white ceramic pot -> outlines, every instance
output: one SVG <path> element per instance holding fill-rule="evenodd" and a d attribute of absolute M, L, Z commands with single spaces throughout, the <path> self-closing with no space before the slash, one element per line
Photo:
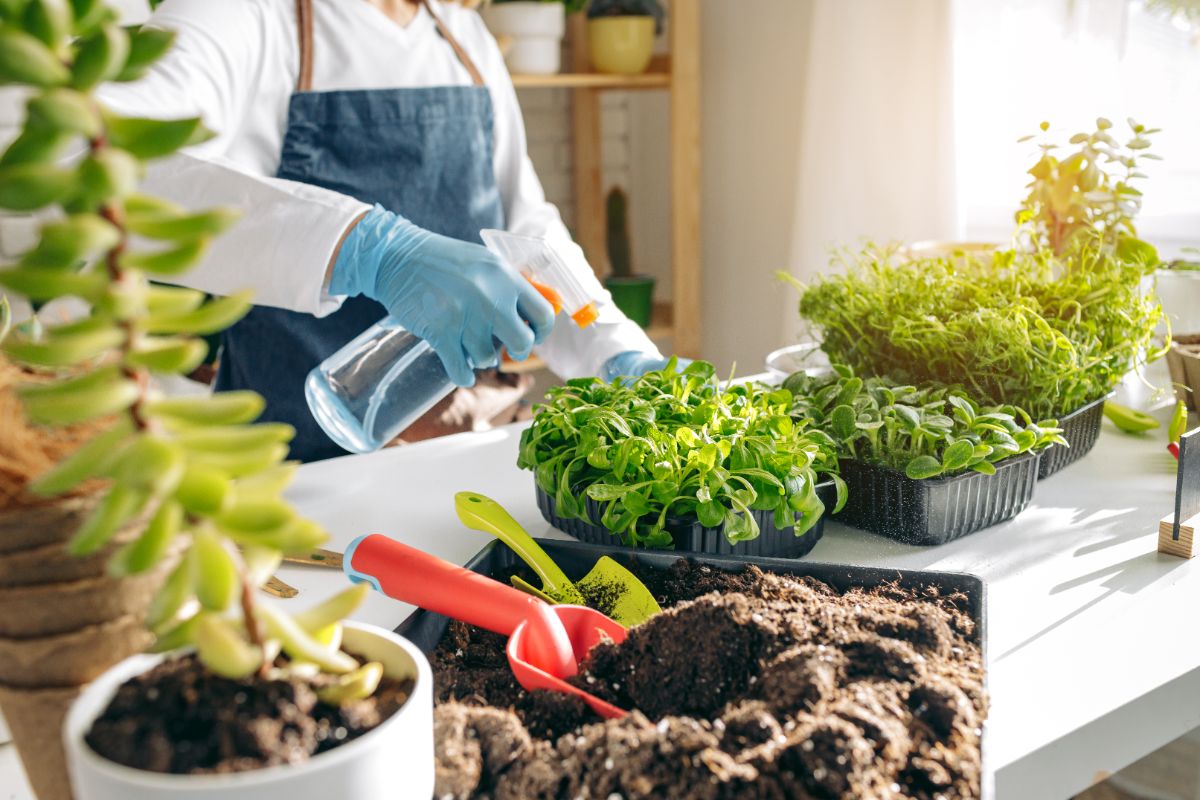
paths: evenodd
<path fill-rule="evenodd" d="M 403 708 L 370 733 L 298 765 L 277 766 L 227 775 L 170 775 L 133 769 L 102 758 L 88 747 L 83 737 L 123 682 L 153 667 L 163 657 L 140 655 L 124 660 L 91 684 L 70 709 L 63 730 L 75 800 L 169 800 L 176 797 L 191 800 L 386 800 L 432 797 L 434 782 L 434 757 L 432 715 L 432 673 L 426 658 L 413 644 L 383 629 L 355 623 L 345 623 L 344 647 L 384 665 L 386 674 L 398 678 L 415 677 L 414 691 Z"/>
<path fill-rule="evenodd" d="M 560 2 L 539 2 L 535 0 L 523 0 L 516 2 L 492 3 L 481 9 L 481 14 L 488 28 L 498 40 L 507 45 L 505 60 L 509 70 L 515 74 L 554 74 L 560 71 L 562 40 L 565 34 L 565 6 Z"/>
<path fill-rule="evenodd" d="M 1156 271 L 1157 289 L 1158 297 L 1170 322 L 1172 332 L 1177 335 L 1200 333 L 1200 271 L 1176 270 L 1164 270 Z"/>
<path fill-rule="evenodd" d="M 765 360 L 765 369 L 772 383 L 781 383 L 792 374 L 801 371 L 813 376 L 825 375 L 832 371 L 828 357 L 821 351 L 818 343 L 808 342 L 783 347 L 769 353 Z"/>

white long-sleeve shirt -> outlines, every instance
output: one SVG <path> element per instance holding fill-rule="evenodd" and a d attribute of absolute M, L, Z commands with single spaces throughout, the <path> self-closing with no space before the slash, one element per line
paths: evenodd
<path fill-rule="evenodd" d="M 117 114 L 163 118 L 199 116 L 217 136 L 181 154 L 150 164 L 143 189 L 193 209 L 226 204 L 242 209 L 242 220 L 215 241 L 205 259 L 181 279 L 181 283 L 219 295 L 250 286 L 257 291 L 254 302 L 323 316 L 337 309 L 345 298 L 329 295 L 325 288 L 326 269 L 345 230 L 368 206 L 351 197 L 327 189 L 275 178 L 286 128 L 289 99 L 297 83 L 299 52 L 294 0 L 166 0 L 148 23 L 177 32 L 175 47 L 136 83 L 106 85 L 99 98 Z M 509 232 L 547 238 L 572 263 L 602 304 L 599 321 L 583 331 L 562 317 L 537 353 L 562 377 L 597 374 L 608 357 L 629 350 L 658 353 L 644 332 L 613 305 L 544 193 L 527 152 L 524 125 L 516 95 L 499 49 L 477 14 L 454 4 L 431 0 L 439 16 L 475 62 L 492 96 L 494 111 L 494 169 Z M 313 0 L 313 87 L 314 91 L 470 85 L 471 79 L 423 5 L 405 28 L 364 0 Z"/>

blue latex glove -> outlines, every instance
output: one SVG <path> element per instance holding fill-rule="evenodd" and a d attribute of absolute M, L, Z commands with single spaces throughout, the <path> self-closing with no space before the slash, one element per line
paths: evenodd
<path fill-rule="evenodd" d="M 649 372 L 657 371 L 666 367 L 669 362 L 669 358 L 656 357 L 639 351 L 625 351 L 610 358 L 603 364 L 600 377 L 608 383 L 618 377 L 639 377 Z M 676 369 L 681 372 L 693 361 L 685 358 L 678 358 Z"/>
<path fill-rule="evenodd" d="M 515 360 L 522 360 L 549 334 L 554 322 L 554 309 L 524 278 L 508 268 L 485 247 L 432 233 L 377 205 L 347 233 L 335 264 L 329 287 L 331 294 L 355 296 L 360 294 L 380 302 L 403 327 L 430 344 L 441 359 L 451 381 L 464 388 L 475 384 L 474 370 L 498 365 L 501 344 Z"/>

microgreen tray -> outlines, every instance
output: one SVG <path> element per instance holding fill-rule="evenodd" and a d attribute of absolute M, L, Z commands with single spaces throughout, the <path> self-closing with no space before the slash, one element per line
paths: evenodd
<path fill-rule="evenodd" d="M 996 463 L 996 474 L 991 476 L 972 471 L 952 476 L 916 480 L 894 469 L 852 460 L 840 461 L 840 472 L 847 485 L 848 495 L 846 506 L 834 518 L 838 522 L 914 545 L 938 545 L 1012 518 L 1021 512 L 1032 498 L 1037 480 L 1040 454 L 1029 452 Z"/>
<path fill-rule="evenodd" d="M 936 586 L 941 597 L 962 593 L 966 598 L 964 608 L 973 621 L 985 664 L 987 663 L 986 584 L 980 577 L 965 573 L 875 568 L 776 558 L 741 556 L 690 554 L 687 558 L 721 571 L 737 572 L 749 563 L 767 572 L 816 578 L 842 591 L 857 587 L 869 588 L 894 583 L 906 588 Z M 608 555 L 634 572 L 648 569 L 663 571 L 669 569 L 681 556 L 674 553 L 631 548 L 609 545 L 605 546 L 537 538 L 538 543 L 572 580 L 578 580 L 592 568 L 601 555 Z M 426 653 L 432 653 L 445 635 L 449 624 L 447 617 L 417 609 L 396 628 L 396 633 L 410 640 Z M 493 540 L 465 565 L 469 570 L 492 577 L 501 577 L 522 566 L 520 560 L 507 546 Z M 989 800 L 993 797 L 992 781 L 987 773 L 988 755 L 988 738 L 986 724 L 981 744 L 984 769 L 982 799 Z"/>
<path fill-rule="evenodd" d="M 669 518 L 665 529 L 673 536 L 675 552 L 785 558 L 799 558 L 809 553 L 822 536 L 827 512 L 803 535 L 796 536 L 793 528 L 776 528 L 773 511 L 757 511 L 753 513 L 760 530 L 759 537 L 732 544 L 725 538 L 723 526 L 706 527 L 694 518 Z M 536 486 L 537 505 L 543 516 L 553 527 L 583 542 L 599 545 L 621 545 L 619 537 L 603 526 L 579 519 L 565 519 L 556 513 L 554 498 Z M 815 490 L 827 509 L 832 509 L 836 502 L 836 486 L 831 481 L 818 484 Z M 587 497 L 586 506 L 589 519 L 600 520 L 604 511 L 600 503 Z"/>
<path fill-rule="evenodd" d="M 1087 455 L 1095 445 L 1101 430 L 1105 397 L 1085 405 L 1059 418 L 1059 425 L 1062 429 L 1062 436 L 1068 441 L 1068 448 L 1058 445 L 1052 446 L 1042 453 L 1037 478 L 1041 480 L 1046 478 Z"/>

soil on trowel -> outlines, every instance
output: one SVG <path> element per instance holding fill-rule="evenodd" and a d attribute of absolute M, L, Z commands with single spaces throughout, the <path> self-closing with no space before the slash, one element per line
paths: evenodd
<path fill-rule="evenodd" d="M 597 645 L 574 682 L 632 713 L 620 721 L 601 721 L 581 702 L 557 694 L 522 691 L 509 672 L 501 637 L 454 622 L 435 654 L 437 798 L 493 798 L 497 800 L 551 800 L 577 798 L 811 798 L 815 800 L 903 799 L 944 800 L 981 797 L 981 737 L 987 704 L 979 639 L 962 596 L 943 596 L 932 586 L 916 592 L 893 585 L 840 592 L 817 580 L 764 573 L 753 567 L 733 575 L 680 559 L 670 571 L 638 573 L 668 610 L 631 631 L 625 643 Z"/>
<path fill-rule="evenodd" d="M 373 696 L 338 707 L 318 700 L 317 692 L 330 676 L 301 677 L 296 675 L 270 680 L 254 677 L 237 681 L 209 673 L 194 655 L 171 658 L 123 684 L 85 738 L 89 746 L 100 755 L 119 764 L 150 771 L 180 774 L 225 773 L 245 771 L 285 763 L 299 763 L 369 732 L 402 707 L 412 692 L 412 680 L 398 681 L 384 676 Z"/>

